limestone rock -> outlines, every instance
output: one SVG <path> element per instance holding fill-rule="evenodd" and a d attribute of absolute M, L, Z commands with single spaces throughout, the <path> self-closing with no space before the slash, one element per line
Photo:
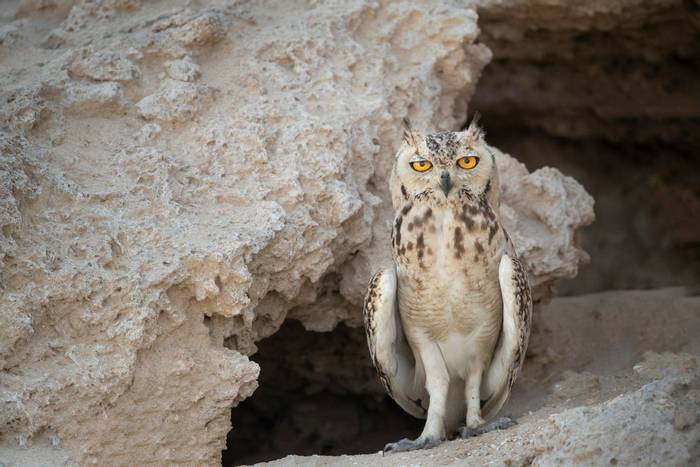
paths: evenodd
<path fill-rule="evenodd" d="M 57 459 L 80 465 L 217 464 L 230 426 L 230 409 L 254 391 L 259 367 L 249 360 L 259 340 L 275 333 L 289 313 L 312 329 L 328 331 L 339 323 L 360 325 L 358 301 L 375 260 L 386 254 L 390 217 L 385 203 L 387 171 L 400 138 L 400 120 L 407 115 L 425 130 L 455 129 L 466 121 L 466 104 L 491 53 L 479 40 L 474 10 L 447 2 L 371 2 L 359 0 L 299 7 L 280 2 L 219 2 L 220 8 L 174 9 L 139 1 L 22 2 L 7 35 L 18 45 L 1 49 L 9 71 L 0 77 L 2 99 L 0 143 L 0 350 L 0 450 L 55 448 Z M 523 242 L 526 258 L 562 253 L 541 271 L 530 265 L 542 289 L 573 273 L 582 254 L 575 248 L 573 230 L 592 220 L 591 201 L 577 184 L 552 171 L 531 175 L 504 156 L 498 157 L 510 166 L 512 197 L 532 197 L 532 210 L 520 213 L 515 205 L 509 218 L 515 235 L 522 226 L 547 233 L 541 240 L 551 249 L 538 253 Z M 553 203 L 551 212 L 544 212 L 543 203 Z"/>
<path fill-rule="evenodd" d="M 139 77 L 140 71 L 139 67 L 132 62 L 123 51 L 111 51 L 107 50 L 95 51 L 90 48 L 84 48 L 78 52 L 77 56 L 71 64 L 70 70 L 75 77 L 80 78 L 86 78 L 97 81 L 127 81 L 135 79 Z"/>
<path fill-rule="evenodd" d="M 110 107 L 122 107 L 123 89 L 117 82 L 101 82 L 103 83 L 92 84 L 72 83 L 65 88 L 65 106 L 67 111 L 92 111 L 103 112 Z"/>
<path fill-rule="evenodd" d="M 674 427 L 674 405 L 684 403 L 687 390 L 678 390 L 679 385 L 698 384 L 697 365 L 694 372 L 689 374 L 675 373 L 666 378 L 647 384 L 638 390 L 593 407 L 582 407 L 569 410 L 551 417 L 549 425 L 536 442 L 542 446 L 543 454 L 536 459 L 540 465 L 550 465 L 569 462 L 622 464 L 620 465 L 689 465 L 696 456 L 686 447 L 696 445 L 700 438 L 700 431 L 681 431 Z M 698 359 L 687 355 L 679 355 L 673 359 Z"/>
<path fill-rule="evenodd" d="M 534 299 L 550 298 L 558 280 L 572 278 L 577 275 L 579 263 L 588 261 L 587 253 L 578 248 L 576 240 L 576 231 L 594 221 L 593 199 L 577 181 L 564 175 L 556 169 L 548 167 L 529 173 L 523 164 L 518 163 L 512 158 L 494 150 L 501 175 L 502 196 L 501 215 L 505 226 L 519 253 L 527 266 Z"/>
<path fill-rule="evenodd" d="M 189 57 L 182 58 L 184 59 L 173 60 L 165 62 L 165 66 L 169 77 L 176 80 L 188 82 L 192 82 L 199 78 L 200 74 L 200 67 Z"/>
<path fill-rule="evenodd" d="M 190 119 L 200 112 L 209 96 L 209 90 L 204 86 L 173 80 L 165 79 L 156 93 L 146 96 L 136 104 L 139 115 L 149 120 L 154 119 L 171 122 L 181 122 Z"/>
<path fill-rule="evenodd" d="M 199 46 L 210 45 L 222 40 L 226 33 L 223 23 L 218 13 L 213 11 L 199 11 L 183 10 L 157 21 L 153 25 L 152 30 L 158 32 L 167 31 L 170 39 L 186 47 L 191 46 Z"/>

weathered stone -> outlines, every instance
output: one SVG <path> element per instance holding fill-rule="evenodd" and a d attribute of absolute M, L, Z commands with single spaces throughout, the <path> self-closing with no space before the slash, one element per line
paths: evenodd
<path fill-rule="evenodd" d="M 123 91 L 121 86 L 115 82 L 105 82 L 94 84 L 72 83 L 66 87 L 64 94 L 66 100 L 65 105 L 66 111 L 81 112 L 85 111 L 94 112 L 105 112 L 109 110 L 109 107 L 113 108 L 122 106 Z"/>
<path fill-rule="evenodd" d="M 173 79 L 181 81 L 190 82 L 197 80 L 200 75 L 200 68 L 190 57 L 186 57 L 178 60 L 172 60 L 165 63 L 165 65 L 168 75 Z"/>
<path fill-rule="evenodd" d="M 191 8 L 173 11 L 134 1 L 90 2 L 23 2 L 11 36 L 31 38 L 1 52 L 11 71 L 0 76 L 3 104 L 0 161 L 0 288 L 0 411 L 1 449 L 56 449 L 55 461 L 85 465 L 216 464 L 230 426 L 230 409 L 254 391 L 259 367 L 248 359 L 259 340 L 275 333 L 290 312 L 310 329 L 328 331 L 341 322 L 360 325 L 359 300 L 371 271 L 388 250 L 387 171 L 401 137 L 401 119 L 408 115 L 419 129 L 458 129 L 466 120 L 466 104 L 491 53 L 479 42 L 475 11 L 446 2 L 373 3 L 359 0 L 300 7 L 279 3 L 235 3 L 217 10 Z M 552 229 L 533 246 L 519 239 L 542 296 L 558 278 L 571 276 L 583 254 L 574 246 L 573 230 L 592 220 L 591 201 L 579 185 L 553 171 L 530 174 L 507 156 L 499 155 L 508 184 L 504 215 L 516 239 L 530 238 L 526 229 Z M 530 211 L 520 210 L 512 198 L 531 198 Z M 196 57 L 202 78 L 190 64 L 188 56 Z"/>
<path fill-rule="evenodd" d="M 107 50 L 95 51 L 91 48 L 85 48 L 78 51 L 77 56 L 73 61 L 71 65 L 70 70 L 74 77 L 79 78 L 86 78 L 97 81 L 127 81 L 135 79 L 139 77 L 140 73 L 139 67 L 132 62 L 124 51 L 111 51 Z"/>
<path fill-rule="evenodd" d="M 200 112 L 210 94 L 208 89 L 204 86 L 174 80 L 165 79 L 156 93 L 146 96 L 136 104 L 139 115 L 149 120 L 154 119 L 169 122 L 183 122 L 192 118 Z"/>

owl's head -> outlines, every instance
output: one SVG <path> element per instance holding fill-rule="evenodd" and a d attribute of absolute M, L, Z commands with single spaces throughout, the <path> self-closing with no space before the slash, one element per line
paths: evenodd
<path fill-rule="evenodd" d="M 392 176 L 392 191 L 395 195 L 394 203 L 397 207 L 404 200 L 431 200 L 440 204 L 454 200 L 458 201 L 465 196 L 476 199 L 485 195 L 494 208 L 498 201 L 498 180 L 494 157 L 488 149 L 484 139 L 484 133 L 475 118 L 466 130 L 461 132 L 447 132 L 424 135 L 420 135 L 412 129 L 408 121 L 405 121 L 404 141 L 397 154 Z"/>

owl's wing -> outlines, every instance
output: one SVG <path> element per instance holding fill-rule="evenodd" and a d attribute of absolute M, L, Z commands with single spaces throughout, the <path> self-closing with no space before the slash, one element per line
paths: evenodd
<path fill-rule="evenodd" d="M 532 300 L 526 273 L 521 262 L 517 258 L 504 254 L 501 259 L 499 267 L 499 280 L 502 294 L 503 308 L 503 321 L 501 333 L 492 360 L 482 383 L 481 393 L 486 402 L 482 408 L 482 418 L 489 419 L 496 415 L 508 399 L 512 387 L 521 369 L 524 360 L 529 338 L 532 314 Z"/>
<path fill-rule="evenodd" d="M 421 377 L 425 379 L 422 371 L 417 379 L 415 358 L 406 340 L 400 320 L 397 303 L 397 280 L 395 268 L 391 267 L 375 274 L 370 281 L 364 304 L 364 319 L 368 345 L 371 357 L 380 379 L 388 393 L 406 412 L 418 418 L 425 418 L 428 399 L 428 395 L 424 388 L 424 381 L 418 381 Z"/>

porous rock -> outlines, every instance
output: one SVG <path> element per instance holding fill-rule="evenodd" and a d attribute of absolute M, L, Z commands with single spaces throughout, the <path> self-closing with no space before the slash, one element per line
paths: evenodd
<path fill-rule="evenodd" d="M 204 86 L 178 81 L 171 79 L 165 79 L 156 93 L 145 97 L 136 104 L 139 115 L 148 120 L 157 120 L 173 122 L 181 122 L 192 118 L 200 112 L 209 95 L 209 90 Z"/>
<path fill-rule="evenodd" d="M 184 57 L 186 58 L 166 62 L 165 65 L 168 75 L 173 79 L 188 82 L 195 81 L 200 75 L 200 67 L 189 57 Z"/>
<path fill-rule="evenodd" d="M 55 463 L 91 465 L 217 464 L 230 426 L 230 408 L 254 392 L 259 368 L 247 357 L 255 352 L 255 342 L 276 332 L 290 310 L 311 329 L 328 330 L 341 321 L 358 326 L 360 296 L 377 258 L 385 257 L 390 216 L 386 203 L 387 170 L 400 139 L 400 120 L 407 115 L 423 130 L 457 129 L 465 122 L 467 102 L 491 53 L 479 42 L 474 10 L 447 2 L 369 2 L 357 0 L 301 9 L 283 2 L 220 2 L 220 9 L 175 9 L 170 2 L 22 2 L 14 17 L 4 16 L 13 40 L 0 45 L 8 72 L 0 77 L 3 99 L 0 162 L 0 325 L 0 450 L 32 453 L 48 448 Z M 523 252 L 540 290 L 573 273 L 581 256 L 572 239 L 576 228 L 592 220 L 591 201 L 579 185 L 552 170 L 533 176 L 506 156 L 499 156 L 514 197 L 532 197 L 532 211 L 505 214 L 517 239 L 520 226 L 552 230 L 544 242 L 564 251 L 542 269 L 532 266 L 544 253 L 522 241 Z M 160 79 L 166 61 L 188 57 L 201 69 L 202 79 L 195 85 L 189 73 Z M 553 203 L 551 214 L 536 209 L 543 202 Z"/>

